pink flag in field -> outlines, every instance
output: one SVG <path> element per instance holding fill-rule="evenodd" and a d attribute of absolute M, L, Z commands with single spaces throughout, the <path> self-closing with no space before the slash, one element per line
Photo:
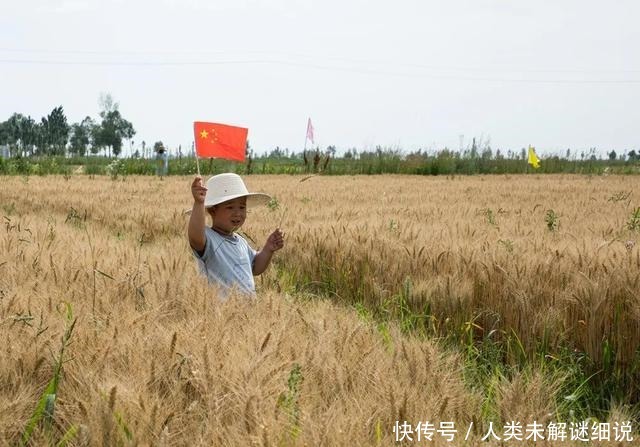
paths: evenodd
<path fill-rule="evenodd" d="M 308 122 L 306 134 L 306 138 L 312 142 L 313 144 L 314 142 L 314 130 L 311 121 L 310 117 L 308 120 Z"/>

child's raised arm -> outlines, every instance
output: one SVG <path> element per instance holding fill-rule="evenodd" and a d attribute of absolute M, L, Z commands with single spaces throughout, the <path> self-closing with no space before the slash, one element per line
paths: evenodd
<path fill-rule="evenodd" d="M 207 188 L 202 185 L 202 177 L 198 176 L 192 181 L 191 189 L 194 200 L 192 211 L 190 217 L 188 229 L 188 236 L 191 247 L 198 252 L 202 252 L 205 247 L 205 209 L 204 204 Z"/>
<path fill-rule="evenodd" d="M 259 275 L 265 271 L 270 262 L 274 252 L 284 247 L 284 233 L 279 228 L 270 234 L 264 246 L 260 252 L 258 252 L 255 258 L 252 270 L 254 275 Z"/>

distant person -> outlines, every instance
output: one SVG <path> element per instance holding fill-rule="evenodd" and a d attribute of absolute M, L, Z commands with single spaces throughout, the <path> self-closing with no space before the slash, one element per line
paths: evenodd
<path fill-rule="evenodd" d="M 156 152 L 156 175 L 162 177 L 166 176 L 168 172 L 168 155 L 166 149 L 163 147 L 159 147 Z"/>
<path fill-rule="evenodd" d="M 206 275 L 210 283 L 218 284 L 223 299 L 232 288 L 251 296 L 255 296 L 255 284 L 253 276 L 261 275 L 269 265 L 273 254 L 284 246 L 284 235 L 279 228 L 274 231 L 268 236 L 264 246 L 259 252 L 250 247 L 246 240 L 235 232 L 245 223 L 247 208 L 266 203 L 271 198 L 265 193 L 249 193 L 242 179 L 237 174 L 226 173 L 212 176 L 204 187 L 200 176 L 195 177 L 191 186 L 194 201 L 188 228 L 188 239 L 201 272 Z M 211 228 L 204 225 L 207 212 L 212 220 Z"/>

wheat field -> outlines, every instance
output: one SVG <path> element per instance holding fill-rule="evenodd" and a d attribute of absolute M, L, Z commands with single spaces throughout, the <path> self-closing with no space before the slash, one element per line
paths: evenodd
<path fill-rule="evenodd" d="M 256 249 L 278 225 L 286 234 L 286 247 L 276 254 L 268 271 L 257 280 L 258 299 L 252 302 L 237 296 L 223 303 L 198 274 L 186 240 L 187 209 L 191 207 L 190 178 L 110 177 L 75 176 L 0 177 L 0 338 L 0 443 L 14 445 L 255 445 L 270 446 L 399 445 L 396 423 L 454 423 L 458 431 L 454 444 L 436 434 L 431 441 L 413 439 L 416 446 L 479 445 L 491 421 L 551 424 L 565 414 L 557 405 L 570 390 L 565 375 L 525 369 L 495 379 L 490 396 L 469 382 L 464 353 L 444 341 L 457 338 L 463 349 L 488 341 L 513 346 L 500 361 L 513 366 L 540 353 L 553 359 L 564 347 L 589 359 L 596 381 L 617 375 L 623 394 L 614 397 L 603 421 L 612 425 L 630 421 L 636 434 L 638 419 L 627 403 L 637 403 L 640 330 L 640 204 L 640 177 L 526 176 L 424 177 L 402 176 L 246 176 L 248 189 L 273 195 L 269 206 L 251 210 L 242 231 Z M 581 445 L 585 442 L 539 440 L 535 445 Z M 502 442 L 490 439 L 481 445 L 534 445 L 523 441 Z M 590 445 L 633 445 L 633 441 L 614 442 L 595 440 Z"/>

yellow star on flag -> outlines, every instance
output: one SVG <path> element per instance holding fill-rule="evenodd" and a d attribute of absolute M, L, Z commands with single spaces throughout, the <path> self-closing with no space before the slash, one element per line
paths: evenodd
<path fill-rule="evenodd" d="M 206 130 L 202 130 L 200 133 L 201 138 L 202 138 L 206 139 L 208 136 L 208 132 Z"/>

